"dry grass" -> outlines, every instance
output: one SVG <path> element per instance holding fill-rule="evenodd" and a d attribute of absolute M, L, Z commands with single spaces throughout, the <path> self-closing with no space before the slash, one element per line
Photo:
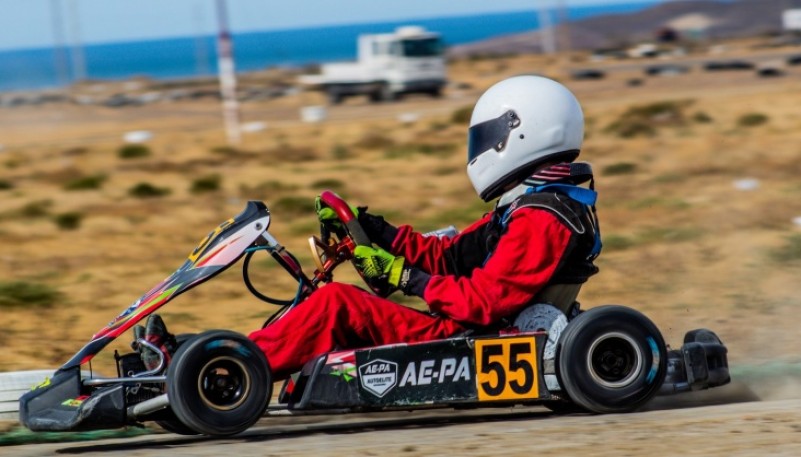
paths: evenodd
<path fill-rule="evenodd" d="M 41 116 L 42 108 L 0 109 L 0 135 L 6 147 L 0 154 L 0 245 L 0 275 L 5 280 L 41 284 L 61 294 L 46 315 L 25 306 L 3 310 L 1 321 L 5 333 L 13 332 L 0 356 L 0 371 L 57 365 L 137 297 L 176 268 L 201 237 L 220 222 L 239 212 L 247 199 L 265 200 L 273 211 L 272 233 L 312 269 L 305 238 L 317 231 L 312 199 L 325 186 L 397 223 L 411 223 L 423 231 L 453 224 L 461 228 L 490 208 L 478 200 L 464 172 L 466 112 L 482 90 L 503 77 L 532 71 L 561 77 L 557 60 L 523 56 L 514 59 L 461 61 L 451 65 L 451 79 L 463 84 L 439 101 L 415 96 L 401 103 L 373 105 L 355 98 L 329 111 L 329 120 L 316 125 L 297 122 L 299 106 L 320 103 L 318 95 L 306 93 L 243 105 L 244 119 L 266 121 L 267 130 L 248 134 L 242 147 L 227 147 L 219 124 L 218 106 L 204 101 L 119 109 L 48 105 L 51 116 Z M 734 361 L 796 356 L 800 301 L 797 289 L 800 272 L 797 230 L 790 221 L 801 214 L 799 142 L 801 84 L 791 77 L 766 83 L 752 76 L 719 82 L 701 74 L 649 80 L 641 87 L 626 87 L 626 73 L 600 82 L 563 80 L 579 95 L 589 120 L 583 159 L 594 163 L 600 197 L 598 208 L 606 249 L 598 261 L 602 272 L 584 288 L 581 299 L 585 307 L 617 302 L 640 308 L 657 322 L 668 341 L 678 345 L 687 329 L 709 326 L 721 334 Z M 177 333 L 220 326 L 244 332 L 257 328 L 273 308 L 248 295 L 235 267 L 207 285 L 188 292 L 164 309 L 168 323 Z M 272 295 L 290 296 L 295 288 L 286 274 L 264 261 L 257 263 L 259 286 Z M 122 132 L 141 129 L 156 132 L 146 154 L 131 158 L 119 156 Z M 607 126 L 632 119 L 654 128 L 654 136 L 621 135 Z M 71 230 L 61 230 L 52 216 L 80 213 L 80 225 Z M 759 180 L 757 189 L 737 190 L 735 181 L 746 178 Z M 348 266 L 342 266 L 337 279 L 359 282 Z M 403 124 L 397 117 L 408 112 L 418 113 L 419 121 Z M 160 194 L 155 198 L 136 198 L 128 193 L 138 187 L 143 194 Z"/>

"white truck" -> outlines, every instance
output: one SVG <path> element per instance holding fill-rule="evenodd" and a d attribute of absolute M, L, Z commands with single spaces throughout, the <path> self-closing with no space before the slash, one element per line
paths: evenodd
<path fill-rule="evenodd" d="M 334 104 L 340 103 L 345 97 L 357 95 L 368 95 L 373 102 L 394 100 L 405 93 L 426 93 L 436 97 L 441 95 L 442 90 L 446 83 L 446 69 L 442 43 L 440 35 L 417 26 L 404 26 L 396 29 L 394 33 L 360 35 L 358 39 L 358 61 L 323 64 L 319 74 L 300 76 L 300 83 L 308 88 L 325 91 L 330 102 Z"/>

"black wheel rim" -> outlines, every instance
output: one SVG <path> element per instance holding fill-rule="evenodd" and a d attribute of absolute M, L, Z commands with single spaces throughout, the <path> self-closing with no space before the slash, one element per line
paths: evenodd
<path fill-rule="evenodd" d="M 250 374 L 241 361 L 231 357 L 221 356 L 211 360 L 203 366 L 198 377 L 198 391 L 202 402 L 207 406 L 216 410 L 225 411 L 234 409 L 241 405 L 248 397 L 252 385 Z"/>
<path fill-rule="evenodd" d="M 594 382 L 604 387 L 616 389 L 629 386 L 636 380 L 640 373 L 644 364 L 644 358 L 642 350 L 630 336 L 619 332 L 605 333 L 594 340 L 587 355 L 587 368 Z"/>

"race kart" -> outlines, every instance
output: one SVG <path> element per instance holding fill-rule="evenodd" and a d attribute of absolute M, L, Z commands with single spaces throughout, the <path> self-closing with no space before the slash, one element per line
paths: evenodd
<path fill-rule="evenodd" d="M 544 302 L 526 307 L 509 325 L 499 330 L 473 331 L 445 339 L 413 344 L 398 344 L 332 352 L 318 356 L 283 383 L 275 405 L 271 405 L 273 380 L 265 354 L 244 335 L 222 329 L 178 336 L 178 350 L 170 356 L 141 337 L 137 347 L 157 354 L 158 367 L 146 369 L 139 352 L 115 353 L 117 377 L 83 377 L 81 369 L 109 343 L 180 294 L 212 278 L 243 258 L 243 282 L 256 297 L 282 307 L 263 324 L 268 326 L 302 304 L 313 291 L 332 280 L 335 267 L 351 259 L 354 247 L 371 243 L 348 205 L 332 191 L 321 194 L 321 201 L 335 211 L 341 223 L 331 230 L 323 225 L 321 236 L 308 238 L 316 269 L 308 277 L 295 257 L 268 232 L 272 215 L 264 203 L 250 200 L 242 213 L 222 223 L 200 242 L 180 268 L 125 309 L 51 376 L 20 398 L 20 422 L 33 431 L 72 431 L 116 428 L 154 421 L 173 433 L 220 436 L 241 433 L 269 412 L 296 413 L 408 410 L 439 407 L 465 408 L 513 405 L 543 405 L 557 412 L 615 413 L 635 411 L 652 397 L 720 386 L 730 381 L 726 348 L 712 330 L 700 329 L 688 332 L 680 349 L 668 349 L 658 328 L 643 314 L 625 306 L 607 305 L 580 311 L 574 306 L 568 313 Z M 267 251 L 299 284 L 293 299 L 282 300 L 267 296 L 256 288 L 249 273 L 251 257 L 259 251 Z M 387 295 L 385 284 L 367 283 L 375 293 Z"/>

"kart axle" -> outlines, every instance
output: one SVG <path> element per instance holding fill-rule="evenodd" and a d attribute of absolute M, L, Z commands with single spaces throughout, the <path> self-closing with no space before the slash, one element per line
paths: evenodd
<path fill-rule="evenodd" d="M 142 377 L 129 377 L 107 378 L 93 378 L 82 380 L 83 385 L 88 386 L 96 386 L 121 383 L 166 383 L 166 376 L 144 376 Z"/>
<path fill-rule="evenodd" d="M 154 398 L 142 402 L 132 406 L 127 409 L 127 415 L 129 419 L 137 420 L 154 412 L 167 408 L 169 405 L 168 394 L 165 393 Z"/>

